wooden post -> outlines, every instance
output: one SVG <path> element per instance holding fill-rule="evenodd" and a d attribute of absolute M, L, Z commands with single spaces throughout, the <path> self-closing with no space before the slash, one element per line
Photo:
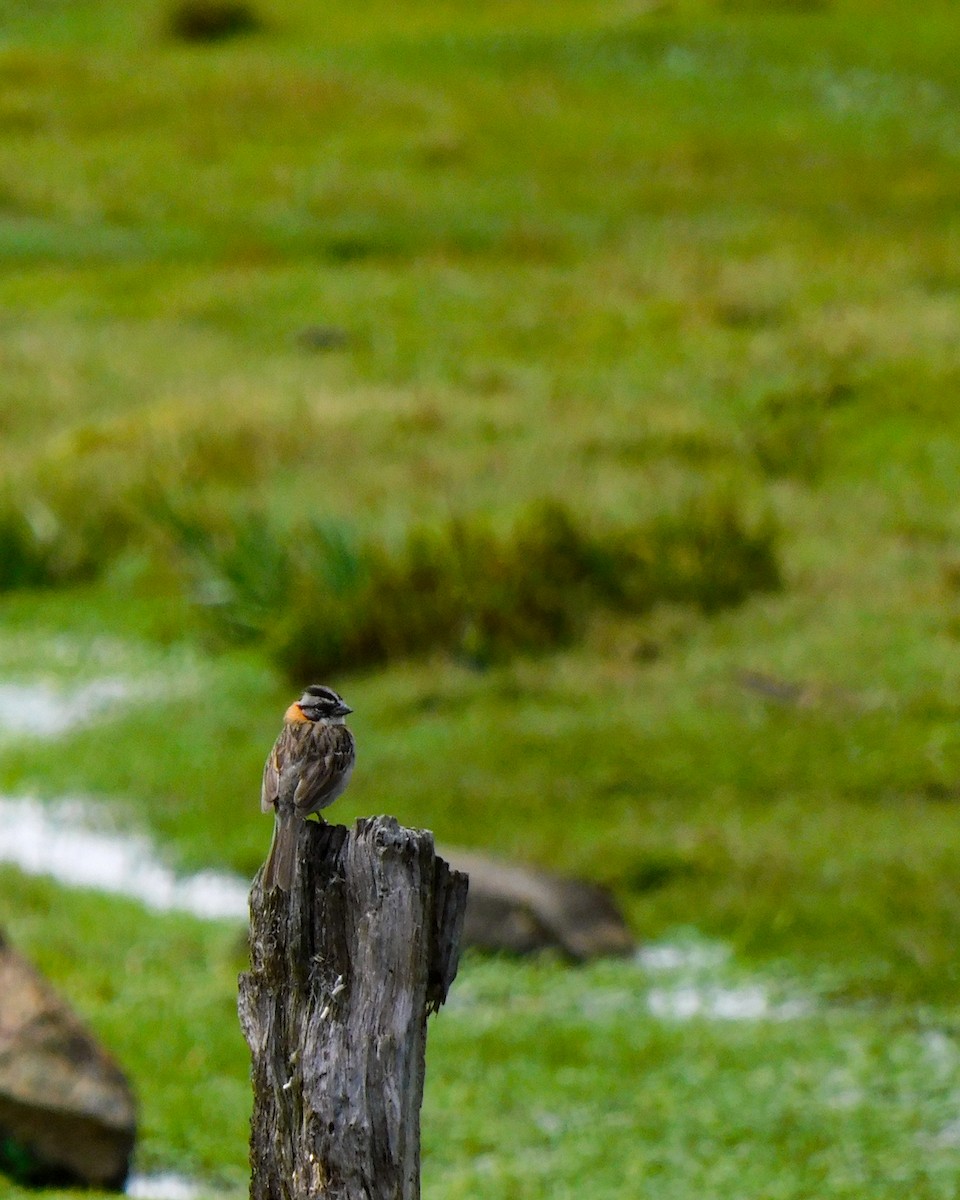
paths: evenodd
<path fill-rule="evenodd" d="M 420 1194 L 419 1115 L 423 1090 L 427 1016 L 441 1006 L 456 973 L 468 880 L 435 854 L 432 834 L 401 827 L 393 817 L 359 820 L 352 829 L 305 821 L 299 835 L 297 879 L 290 894 L 276 889 L 265 895 L 259 873 L 250 893 L 251 970 L 240 977 L 239 1014 L 252 1055 L 254 1103 L 251 1125 L 251 1200 L 418 1200 Z"/>

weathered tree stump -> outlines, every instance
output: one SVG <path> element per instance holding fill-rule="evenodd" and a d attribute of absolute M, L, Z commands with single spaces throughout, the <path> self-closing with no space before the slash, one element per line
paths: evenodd
<path fill-rule="evenodd" d="M 435 855 L 432 834 L 403 828 L 391 817 L 360 820 L 352 829 L 305 821 L 299 835 L 297 879 L 290 894 L 277 889 L 265 895 L 259 874 L 250 893 L 252 970 L 240 977 L 239 1018 L 253 1057 L 254 1108 L 251 1123 L 251 1200 L 415 1200 L 420 1196 L 419 1117 L 423 1091 L 427 1016 L 441 1006 L 456 973 L 468 879 Z"/>

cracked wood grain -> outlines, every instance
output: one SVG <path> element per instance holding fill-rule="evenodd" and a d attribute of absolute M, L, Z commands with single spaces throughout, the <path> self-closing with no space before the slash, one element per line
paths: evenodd
<path fill-rule="evenodd" d="M 402 827 L 391 817 L 359 820 L 352 829 L 306 821 L 299 834 L 297 878 L 289 895 L 278 889 L 264 895 L 259 874 L 250 893 L 251 970 L 240 977 L 239 1014 L 244 1035 L 251 1050 L 254 1105 L 251 1123 L 251 1200 L 417 1200 L 420 1194 L 419 1117 L 423 1091 L 427 1016 L 440 1008 L 456 973 L 468 878 L 435 855 L 432 834 Z"/>

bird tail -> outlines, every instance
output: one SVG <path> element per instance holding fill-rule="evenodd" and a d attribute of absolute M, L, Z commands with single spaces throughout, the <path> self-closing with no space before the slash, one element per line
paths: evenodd
<path fill-rule="evenodd" d="M 292 813 L 282 815 L 278 814 L 275 824 L 273 839 L 263 871 L 263 889 L 266 893 L 277 887 L 289 893 L 292 888 L 296 870 L 298 837 L 300 820 Z"/>

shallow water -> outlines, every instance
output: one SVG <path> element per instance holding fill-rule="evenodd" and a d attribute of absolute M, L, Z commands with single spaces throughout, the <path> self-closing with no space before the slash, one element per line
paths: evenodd
<path fill-rule="evenodd" d="M 166 865 L 154 844 L 144 835 L 119 832 L 99 825 L 92 804 L 76 798 L 48 804 L 31 797 L 0 797 L 0 861 L 14 865 L 28 874 L 47 876 L 62 884 L 126 896 L 156 911 L 182 911 L 206 919 L 246 919 L 249 882 L 240 876 L 210 870 L 180 877 Z"/>
<path fill-rule="evenodd" d="M 56 737 L 106 714 L 128 696 L 131 689 L 129 681 L 114 677 L 106 677 L 68 688 L 39 683 L 24 684 L 0 682 L 0 736 L 25 734 L 40 737 Z"/>

